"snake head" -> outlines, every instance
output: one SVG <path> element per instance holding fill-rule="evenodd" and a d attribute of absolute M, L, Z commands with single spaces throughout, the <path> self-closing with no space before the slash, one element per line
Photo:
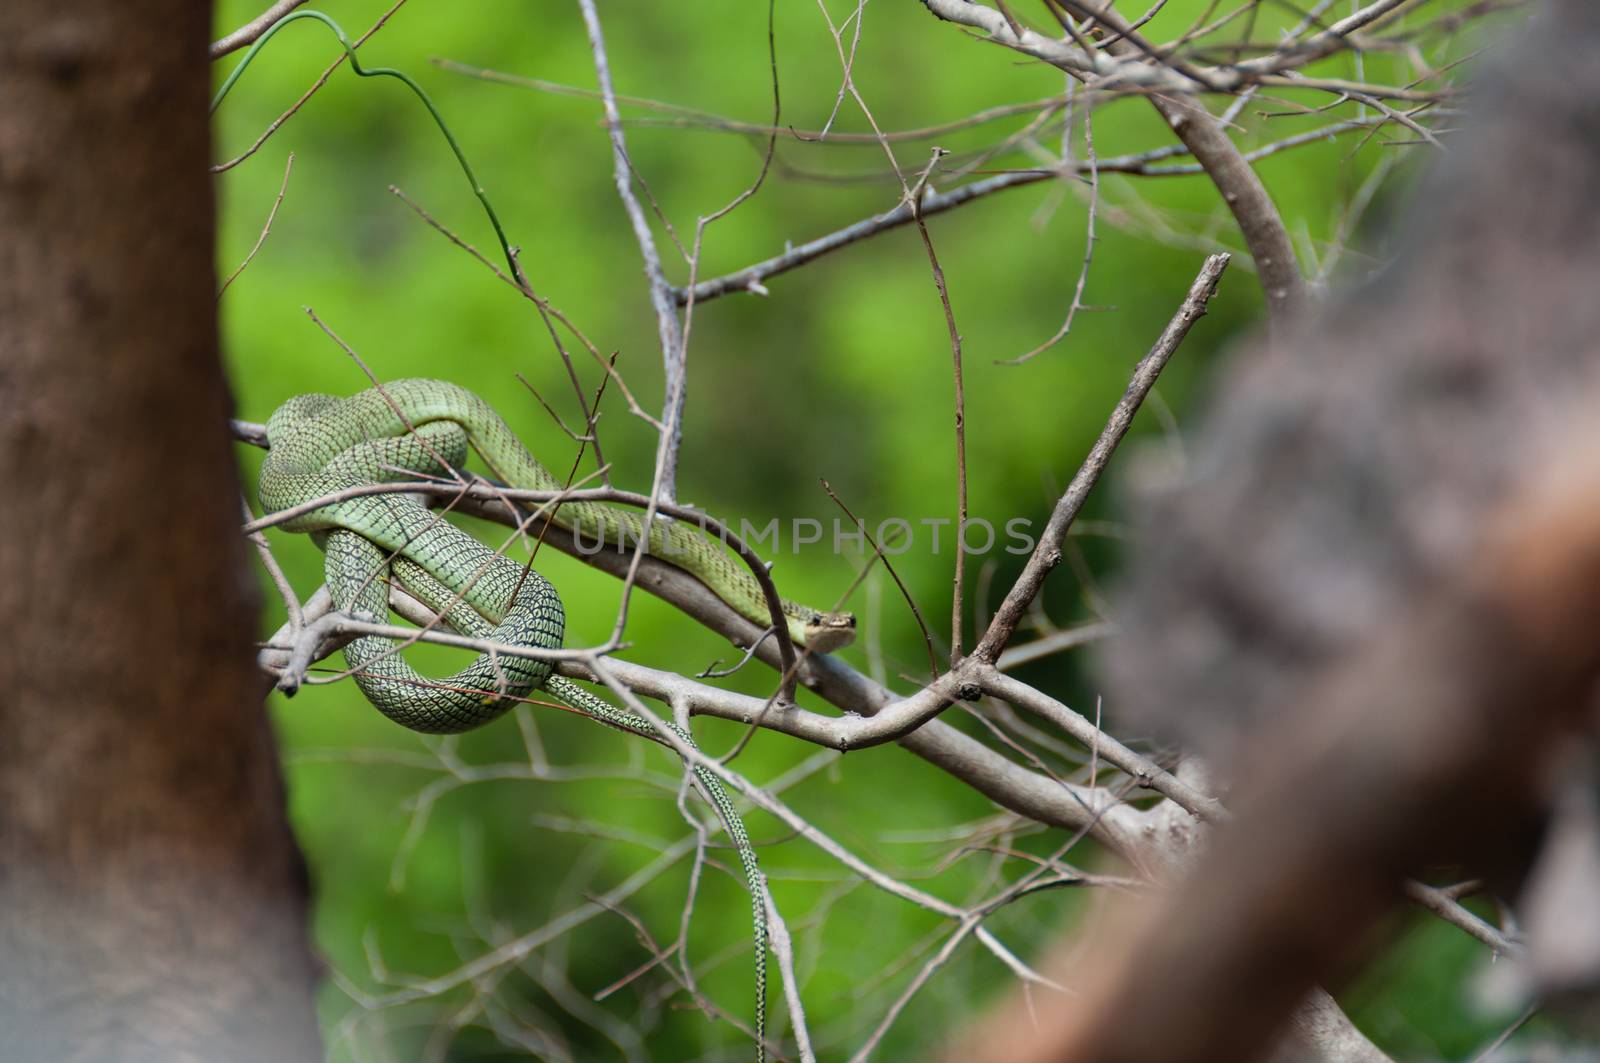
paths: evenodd
<path fill-rule="evenodd" d="M 844 612 L 812 613 L 805 627 L 805 645 L 814 652 L 829 653 L 847 646 L 855 639 L 856 619 L 853 613 Z"/>

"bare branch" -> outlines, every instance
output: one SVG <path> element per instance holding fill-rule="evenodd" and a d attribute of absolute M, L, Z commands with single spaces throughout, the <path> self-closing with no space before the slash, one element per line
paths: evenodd
<path fill-rule="evenodd" d="M 656 314 L 663 361 L 665 398 L 661 420 L 663 426 L 656 481 L 663 502 L 676 502 L 676 469 L 682 429 L 682 412 L 687 393 L 686 356 L 672 286 L 666 278 L 649 223 L 632 189 L 633 173 L 621 125 L 598 13 L 592 0 L 579 0 L 593 55 L 597 79 L 601 93 L 613 155 L 615 185 L 637 240 L 649 288 L 650 300 Z"/>
<path fill-rule="evenodd" d="M 1084 645 L 1112 635 L 1116 629 L 1112 623 L 1102 621 L 1058 631 L 1023 645 L 1009 647 L 1001 653 L 995 664 L 997 670 L 1006 671 L 1045 657 Z"/>
<path fill-rule="evenodd" d="M 1220 253 L 1207 258 L 1182 304 L 1148 354 L 1137 364 L 1131 382 L 1093 448 L 1057 504 L 1027 564 L 996 613 L 973 655 L 985 661 L 996 661 L 1049 573 L 1062 560 L 1061 548 L 1070 527 L 1163 368 L 1196 321 L 1203 316 L 1231 257 Z"/>
<path fill-rule="evenodd" d="M 270 233 L 272 224 L 283 201 L 295 158 L 294 152 L 290 152 L 287 157 L 285 169 L 280 188 L 266 218 L 265 222 L 255 243 L 240 264 L 224 281 L 216 295 L 219 300 L 225 291 L 250 263 L 264 244 Z"/>
<path fill-rule="evenodd" d="M 1518 955 L 1524 950 L 1521 944 L 1509 938 L 1499 930 L 1472 913 L 1446 891 L 1414 880 L 1405 884 L 1406 896 L 1419 905 L 1504 955 Z"/>
<path fill-rule="evenodd" d="M 253 43 L 268 29 L 285 15 L 302 5 L 307 0 L 277 0 L 270 7 L 254 19 L 211 44 L 209 50 L 210 59 L 215 60 Z"/>
<path fill-rule="evenodd" d="M 1060 68 L 1080 75 L 1097 77 L 1122 84 L 1163 89 L 1181 92 L 1193 87 L 1193 82 L 1164 67 L 1138 62 L 1121 61 L 1101 50 L 1088 51 L 1025 28 L 1019 34 L 1000 11 L 964 0 L 922 0 L 925 7 L 939 19 L 987 31 L 988 40 L 1042 60 Z"/>
<path fill-rule="evenodd" d="M 731 293 L 767 294 L 764 281 L 860 241 L 913 222 L 913 211 L 903 202 L 889 210 L 791 248 L 779 254 L 723 276 L 696 283 L 693 294 L 699 304 Z M 1011 171 L 959 186 L 949 192 L 925 191 L 920 208 L 925 218 L 959 207 L 998 192 L 1089 173 L 1088 160 L 1074 160 L 1054 168 Z M 1172 145 L 1137 153 L 1098 159 L 1093 166 L 1099 174 L 1115 173 L 1138 176 L 1173 177 L 1206 173 L 1199 163 L 1160 165 L 1165 160 L 1190 154 L 1186 146 Z M 1245 162 L 1253 162 L 1292 148 L 1323 142 L 1343 133 L 1386 124 L 1390 119 L 1380 116 L 1342 121 L 1266 144 L 1243 155 Z M 673 296 L 680 305 L 690 297 L 687 289 L 675 287 Z"/>

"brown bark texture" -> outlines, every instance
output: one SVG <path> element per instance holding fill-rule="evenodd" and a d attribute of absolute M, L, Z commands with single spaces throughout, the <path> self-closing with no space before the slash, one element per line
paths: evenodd
<path fill-rule="evenodd" d="M 6 1060 L 302 1060 L 318 1058 L 304 867 L 286 822 L 284 792 L 252 662 L 257 600 L 239 531 L 238 486 L 226 432 L 230 401 L 217 350 L 207 106 L 209 5 L 193 0 L 151 2 L 6 0 L 0 7 L 0 477 L 9 485 L 0 512 L 0 952 L 0 1053 Z"/>

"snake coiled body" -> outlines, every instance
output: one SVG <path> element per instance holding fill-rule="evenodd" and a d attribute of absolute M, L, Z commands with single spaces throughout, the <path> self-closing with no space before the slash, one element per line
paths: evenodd
<path fill-rule="evenodd" d="M 342 398 L 316 394 L 294 397 L 274 412 L 267 425 L 269 450 L 260 475 L 260 502 L 268 512 L 281 512 L 361 485 L 455 475 L 475 449 L 496 477 L 512 487 L 557 492 L 563 487 L 528 451 L 496 412 L 473 393 L 446 382 L 412 378 Z M 325 553 L 325 578 L 336 609 L 380 619 L 387 614 L 391 582 L 439 614 L 450 628 L 469 637 L 529 648 L 560 649 L 565 615 L 560 595 L 544 577 L 481 544 L 410 496 L 396 493 L 348 497 L 282 522 L 284 530 L 311 533 Z M 362 635 L 346 646 L 345 658 L 362 693 L 388 717 L 413 731 L 453 734 L 485 724 L 540 687 L 579 711 L 617 728 L 664 743 L 653 722 L 612 706 L 571 681 L 551 674 L 551 661 L 486 653 L 444 680 L 423 678 L 385 638 Z M 674 522 L 653 525 L 648 550 L 691 572 L 739 612 L 765 627 L 770 621 L 758 583 L 725 549 L 690 525 Z M 756 969 L 758 1058 L 764 1058 L 766 921 L 764 884 L 748 836 L 716 774 L 697 764 L 692 774 L 722 819 L 739 854 L 752 895 Z M 638 543 L 644 525 L 637 514 L 594 502 L 566 502 L 552 519 L 589 541 L 630 546 Z M 848 640 L 854 619 L 783 602 L 791 638 L 836 646 Z M 668 725 L 681 742 L 694 746 L 686 730 Z"/>
<path fill-rule="evenodd" d="M 271 449 L 262 474 L 262 504 L 270 509 L 287 508 L 285 501 L 305 502 L 353 483 L 406 479 L 396 468 L 436 475 L 448 474 L 438 458 L 454 466 L 463 462 L 470 445 L 502 483 L 522 489 L 558 492 L 565 486 L 534 458 L 497 412 L 474 393 L 444 381 L 407 378 L 340 399 L 322 395 L 302 395 L 280 406 L 267 425 Z M 648 552 L 692 574 L 738 612 L 764 628 L 771 622 L 760 587 L 743 562 L 691 523 L 657 520 L 651 523 Z M 557 506 L 551 519 L 574 533 L 585 548 L 607 546 L 632 549 L 641 540 L 644 524 L 638 512 L 602 503 L 576 499 Z M 792 641 L 821 652 L 843 646 L 853 638 L 854 618 L 848 614 L 825 612 L 783 599 L 782 607 Z M 310 531 L 335 524 L 361 534 L 391 524 L 392 500 L 355 499 L 283 525 L 290 530 Z"/>

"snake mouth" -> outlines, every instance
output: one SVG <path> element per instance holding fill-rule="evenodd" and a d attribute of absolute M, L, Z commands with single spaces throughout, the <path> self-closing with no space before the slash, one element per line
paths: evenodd
<path fill-rule="evenodd" d="M 805 626 L 805 645 L 814 652 L 827 653 L 847 646 L 855 639 L 856 617 L 851 613 L 813 613 Z"/>

